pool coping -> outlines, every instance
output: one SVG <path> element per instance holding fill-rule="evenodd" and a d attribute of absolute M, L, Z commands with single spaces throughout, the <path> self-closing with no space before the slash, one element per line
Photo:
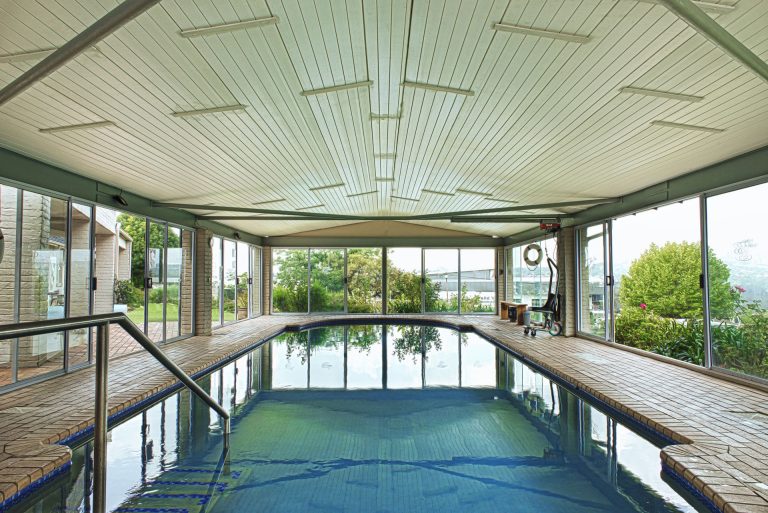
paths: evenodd
<path fill-rule="evenodd" d="M 514 345 L 510 337 L 521 338 L 526 344 L 534 339 L 527 337 L 522 339 L 521 330 L 506 323 L 499 323 L 497 318 L 482 318 L 427 316 L 400 316 L 336 315 L 332 316 L 308 316 L 301 318 L 266 316 L 239 324 L 240 329 L 231 329 L 226 333 L 217 333 L 216 337 L 234 334 L 234 340 L 192 370 L 185 369 L 193 378 L 198 378 L 243 355 L 285 332 L 294 332 L 315 327 L 344 324 L 392 324 L 425 325 L 450 328 L 464 333 L 473 332 L 509 352 L 524 363 L 551 377 L 559 383 L 594 402 L 633 427 L 673 444 L 662 449 L 660 455 L 664 471 L 675 480 L 681 482 L 712 510 L 727 513 L 768 513 L 768 494 L 764 495 L 746 482 L 740 482 L 742 490 L 735 490 L 733 484 L 721 484 L 722 473 L 710 473 L 712 464 L 721 472 L 727 472 L 729 465 L 714 465 L 711 458 L 722 452 L 723 446 L 712 447 L 705 444 L 697 444 L 689 437 L 673 430 L 555 367 L 534 354 Z M 0 489 L 0 511 L 26 498 L 31 492 L 65 470 L 70 465 L 71 453 L 66 445 L 82 441 L 93 432 L 92 418 L 68 429 L 66 435 L 52 436 L 38 443 L 52 449 L 56 447 L 65 450 L 65 454 L 57 452 L 53 461 L 47 461 L 43 468 L 17 478 L 15 490 Z M 183 385 L 172 376 L 156 386 L 140 392 L 110 408 L 110 422 L 119 421 L 180 389 Z M 247 336 L 237 339 L 250 324 L 259 324 L 260 319 L 281 320 L 265 328 L 267 332 L 252 338 Z M 188 338 L 172 345 L 188 345 L 198 339 L 208 339 L 213 337 Z M 493 330 L 504 333 L 502 338 L 482 328 L 491 321 Z M 558 337 L 562 339 L 598 344 L 587 339 Z M 707 464 L 700 468 L 695 464 L 703 459 Z M 2 446 L 4 452 L 16 442 Z M 547 336 L 535 341 L 553 340 Z M 91 367 L 72 374 L 85 373 Z M 733 501 L 735 491 L 739 502 Z M 735 478 L 728 482 L 741 481 Z"/>

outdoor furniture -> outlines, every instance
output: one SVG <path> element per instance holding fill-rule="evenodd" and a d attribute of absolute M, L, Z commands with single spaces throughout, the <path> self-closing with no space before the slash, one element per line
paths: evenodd
<path fill-rule="evenodd" d="M 527 304 L 517 303 L 506 301 L 500 301 L 500 314 L 502 320 L 509 320 L 512 322 L 516 321 L 518 325 L 523 325 L 523 314 L 527 308 Z"/>

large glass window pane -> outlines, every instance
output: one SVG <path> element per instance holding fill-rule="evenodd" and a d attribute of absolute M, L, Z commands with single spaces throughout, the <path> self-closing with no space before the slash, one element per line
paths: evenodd
<path fill-rule="evenodd" d="M 550 271 L 547 262 L 547 256 L 556 259 L 555 243 L 553 239 L 544 239 L 520 246 L 513 254 L 515 259 L 516 269 L 512 270 L 515 277 L 515 302 L 526 304 L 529 308 L 543 306 L 547 300 L 549 291 Z M 533 244 L 538 245 L 541 249 L 541 260 L 538 264 L 528 265 L 524 259 L 526 248 Z M 534 313 L 531 317 L 533 321 L 541 322 L 543 318 L 541 314 Z M 533 249 L 529 253 L 529 258 L 535 258 L 535 253 Z M 553 275 L 553 288 L 557 277 Z"/>
<path fill-rule="evenodd" d="M 148 290 L 147 315 L 147 334 L 150 339 L 156 342 L 162 341 L 164 337 L 163 329 L 164 313 L 164 298 L 166 281 L 165 262 L 165 245 L 166 227 L 164 223 L 149 222 L 149 248 L 147 254 L 147 272 L 150 279 Z"/>
<path fill-rule="evenodd" d="M 712 197 L 707 199 L 709 297 L 711 317 L 711 334 L 713 353 L 713 366 L 768 379 L 768 271 L 768 235 L 763 224 L 768 215 L 768 183 Z"/>
<path fill-rule="evenodd" d="M 16 270 L 17 221 L 19 193 L 15 188 L 0 185 L 0 235 L 4 249 L 0 254 L 0 324 L 10 324 L 16 322 L 16 305 L 17 299 L 16 288 L 16 281 L 18 277 Z M 12 372 L 15 344 L 15 340 L 2 340 L 0 344 L 0 387 L 12 383 L 14 379 Z"/>
<path fill-rule="evenodd" d="M 182 284 L 182 279 L 184 271 L 184 252 L 182 246 L 182 234 L 180 228 L 169 226 L 168 232 L 167 267 L 166 331 L 165 339 L 172 339 L 180 335 L 180 315 Z"/>
<path fill-rule="evenodd" d="M 309 384 L 311 388 L 344 388 L 344 363 L 345 359 L 344 350 L 344 342 L 345 328 L 341 326 L 318 328 L 309 331 L 310 363 L 310 375 Z"/>
<path fill-rule="evenodd" d="M 19 289 L 19 322 L 64 318 L 65 313 L 67 208 L 67 201 L 24 191 L 23 196 L 23 211 L 21 257 L 21 285 Z M 18 381 L 57 370 L 63 369 L 64 343 L 63 333 L 19 338 L 17 355 Z"/>
<path fill-rule="evenodd" d="M 347 296 L 349 313 L 382 313 L 382 248 L 353 248 L 347 250 L 347 263 L 348 291 Z"/>
<path fill-rule="evenodd" d="M 225 324 L 235 320 L 236 310 L 236 276 L 237 268 L 236 245 L 234 241 L 224 240 L 223 249 L 223 312 Z"/>
<path fill-rule="evenodd" d="M 92 291 L 92 256 L 91 233 L 93 213 L 93 207 L 74 203 L 72 207 L 71 224 L 71 258 L 69 310 L 69 316 L 73 317 L 90 315 L 91 311 Z M 68 352 L 69 368 L 89 362 L 89 336 L 90 330 L 86 329 L 69 331 Z M 109 286 L 114 284 L 108 283 L 103 285 Z"/>
<path fill-rule="evenodd" d="M 308 313 L 308 275 L 309 271 L 308 250 L 304 249 L 273 249 L 272 278 L 272 308 L 275 313 Z"/>
<path fill-rule="evenodd" d="M 237 244 L 237 278 L 236 282 L 237 288 L 237 296 L 236 307 L 238 320 L 247 319 L 249 315 L 251 270 L 250 265 L 250 249 L 248 245 L 239 241 Z"/>
<path fill-rule="evenodd" d="M 580 306 L 579 310 L 580 320 L 580 331 L 589 334 L 605 339 L 607 334 L 606 328 L 607 310 L 605 280 L 607 272 L 605 262 L 605 243 L 606 239 L 604 225 L 600 224 L 579 229 L 579 255 L 580 268 L 579 272 L 580 288 Z"/>
<path fill-rule="evenodd" d="M 377 389 L 382 387 L 382 378 L 383 372 L 382 365 L 382 327 L 377 325 L 361 325 L 357 326 L 349 326 L 347 334 L 348 339 L 347 346 L 347 389 Z"/>
<path fill-rule="evenodd" d="M 458 255 L 458 249 L 425 249 L 424 254 L 424 273 L 425 279 L 424 284 L 425 312 L 431 312 L 458 313 L 458 272 L 459 268 Z"/>
<path fill-rule="evenodd" d="M 506 247 L 504 252 L 505 256 L 504 269 L 505 282 L 504 297 L 506 301 L 512 301 L 514 297 L 514 278 L 513 274 L 514 264 L 514 248 L 510 247 Z"/>
<path fill-rule="evenodd" d="M 614 290 L 615 338 L 617 342 L 697 364 L 703 364 L 703 304 L 700 284 L 701 264 L 699 205 L 698 198 L 615 219 L 612 230 Z"/>
<path fill-rule="evenodd" d="M 387 253 L 387 313 L 422 313 L 422 252 L 420 248 L 388 248 Z"/>
<path fill-rule="evenodd" d="M 311 269 L 311 281 L 310 308 L 312 312 L 344 312 L 344 249 L 310 249 Z"/>
<path fill-rule="evenodd" d="M 461 249 L 461 313 L 494 313 L 496 309 L 496 250 L 492 248 L 486 249 Z"/>
<path fill-rule="evenodd" d="M 193 316 L 194 301 L 193 294 L 193 265 L 194 243 L 194 232 L 190 230 L 182 229 L 181 234 L 181 266 L 179 278 L 180 281 L 179 286 L 180 290 L 179 295 L 179 314 L 181 335 L 190 335 L 194 333 Z"/>
<path fill-rule="evenodd" d="M 261 290 L 262 286 L 261 277 L 261 264 L 262 248 L 253 246 L 251 248 L 251 276 L 252 280 L 251 293 L 251 316 L 257 316 L 261 314 Z"/>
<path fill-rule="evenodd" d="M 211 277 L 212 311 L 212 326 L 215 327 L 222 324 L 221 309 L 222 281 L 221 277 L 222 271 L 222 239 L 214 236 L 211 240 L 212 252 Z"/>

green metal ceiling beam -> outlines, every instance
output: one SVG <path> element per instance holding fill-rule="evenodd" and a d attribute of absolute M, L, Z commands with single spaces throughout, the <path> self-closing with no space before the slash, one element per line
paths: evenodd
<path fill-rule="evenodd" d="M 450 222 L 461 223 L 517 223 L 558 222 L 562 219 L 567 219 L 571 216 L 533 215 L 521 215 L 519 216 L 462 216 L 449 218 Z M 201 219 L 223 221 L 234 221 L 238 220 L 245 221 L 316 221 L 349 220 L 346 216 L 311 217 L 307 217 L 300 215 L 291 215 L 277 216 L 265 215 L 243 216 L 215 215 L 209 215 L 198 218 Z M 403 215 L 405 216 L 387 216 L 387 220 L 398 221 L 407 220 L 411 220 L 411 216 Z M 363 220 L 381 220 L 377 218 L 372 219 L 366 218 Z"/>
<path fill-rule="evenodd" d="M 565 219 L 570 219 L 571 216 L 531 215 L 527 215 L 525 216 L 470 216 L 454 217 L 450 218 L 450 222 L 455 223 L 528 223 L 551 222 L 558 223 Z"/>
<path fill-rule="evenodd" d="M 159 0 L 125 0 L 116 7 L 76 36 L 0 90 L 0 107 L 4 104 L 65 64 L 85 50 L 103 39 L 129 21 L 159 2 Z"/>
<path fill-rule="evenodd" d="M 547 210 L 588 205 L 616 203 L 618 199 L 612 198 L 598 198 L 600 199 L 578 200 L 561 202 L 519 205 L 482 209 L 425 214 L 409 215 L 353 215 L 307 212 L 300 212 L 293 210 L 280 210 L 245 207 L 235 207 L 220 205 L 208 205 L 162 202 L 155 202 L 154 205 L 158 207 L 191 210 L 204 210 L 222 212 L 235 212 L 281 216 L 290 216 L 300 218 L 324 220 L 346 220 L 363 221 L 386 220 L 446 220 L 451 218 L 469 215 L 534 210 Z M 210 215 L 205 215 L 201 218 L 222 220 L 222 216 Z M 533 217 L 552 217 L 552 213 Z M 234 218 L 227 219 L 255 220 L 244 217 Z M 265 220 L 258 217 L 254 219 Z"/>
<path fill-rule="evenodd" d="M 744 185 L 768 179 L 768 146 L 654 185 L 625 196 L 615 203 L 595 206 L 572 215 L 572 219 L 563 224 L 568 225 L 582 225 L 617 217 L 663 204 L 693 197 L 705 192 L 728 188 L 733 186 Z M 505 245 L 512 245 L 531 240 L 542 234 L 541 230 L 533 229 L 508 236 L 504 239 Z"/>
<path fill-rule="evenodd" d="M 260 245 L 264 242 L 261 237 L 208 220 L 202 219 L 189 212 L 183 210 L 157 207 L 147 198 L 123 191 L 113 186 L 79 175 L 0 147 L 0 180 L 10 185 L 60 196 L 70 196 L 75 199 L 102 205 L 109 208 L 166 221 L 184 226 L 205 228 L 222 237 L 233 238 L 237 231 L 240 235 L 242 241 Z M 127 206 L 122 205 L 114 198 L 120 194 L 127 202 Z"/>
<path fill-rule="evenodd" d="M 273 247 L 300 248 L 312 247 L 319 248 L 337 247 L 342 248 L 371 247 L 414 247 L 419 248 L 423 247 L 452 248 L 476 248 L 497 247 L 503 245 L 503 239 L 486 236 L 475 235 L 468 233 L 467 236 L 425 237 L 318 237 L 296 236 L 280 236 L 264 238 L 265 245 Z"/>
<path fill-rule="evenodd" d="M 660 0 L 664 5 L 697 31 L 768 83 L 768 64 L 721 26 L 699 7 L 689 0 Z"/>

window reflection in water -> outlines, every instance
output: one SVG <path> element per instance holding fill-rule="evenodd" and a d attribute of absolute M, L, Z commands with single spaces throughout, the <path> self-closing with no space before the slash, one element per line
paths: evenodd
<path fill-rule="evenodd" d="M 532 454 L 535 459 L 588 478 L 590 485 L 615 505 L 615 511 L 695 511 L 660 475 L 659 448 L 591 405 L 478 336 L 431 326 L 368 326 L 336 326 L 296 333 L 287 333 L 199 380 L 200 385 L 232 413 L 234 430 L 233 447 L 237 456 L 238 423 L 248 427 L 259 415 L 257 408 L 282 394 L 300 402 L 315 392 L 293 392 L 289 389 L 328 389 L 337 402 L 347 394 L 360 401 L 368 393 L 395 395 L 405 393 L 389 389 L 400 388 L 431 389 L 416 396 L 428 407 L 431 394 L 463 393 L 456 388 L 476 390 L 517 413 L 509 413 L 521 419 L 514 436 L 545 438 L 543 453 Z M 179 480 L 178 469 L 203 468 L 212 455 L 221 452 L 221 420 L 200 401 L 185 390 L 169 397 L 112 429 L 109 448 L 108 508 L 135 507 L 140 494 L 159 480 Z M 92 483 L 90 444 L 75 449 L 72 468 L 15 512 L 89 511 L 85 504 Z M 380 392 L 336 391 L 340 389 L 376 389 Z"/>

